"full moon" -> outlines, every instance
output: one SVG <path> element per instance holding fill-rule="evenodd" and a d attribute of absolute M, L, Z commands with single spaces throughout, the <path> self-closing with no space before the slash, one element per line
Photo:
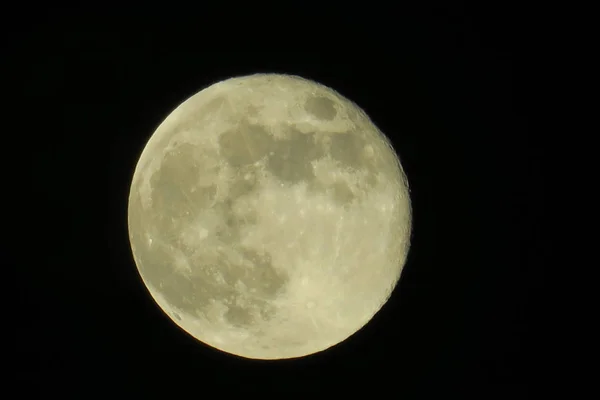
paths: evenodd
<path fill-rule="evenodd" d="M 397 155 L 388 140 L 361 108 L 334 90 L 296 75 L 258 74 L 224 80 L 207 87 L 183 102 L 159 125 L 142 152 L 133 174 L 128 205 L 128 229 L 133 256 L 141 278 L 155 302 L 179 327 L 202 343 L 224 352 L 250 359 L 284 359 L 301 357 L 320 352 L 342 342 L 366 325 L 387 301 L 398 282 L 409 250 L 412 217 L 408 183 Z"/>

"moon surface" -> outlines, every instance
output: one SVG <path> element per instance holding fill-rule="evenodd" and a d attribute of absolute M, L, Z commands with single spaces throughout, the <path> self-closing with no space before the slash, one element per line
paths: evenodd
<path fill-rule="evenodd" d="M 203 343 L 227 353 L 251 359 L 281 359 L 301 357 L 322 351 L 343 341 L 363 327 L 382 308 L 398 281 L 410 246 L 411 208 L 407 180 L 398 158 L 385 136 L 358 106 L 330 88 L 301 77 L 275 74 L 259 74 L 223 80 L 193 95 L 170 114 L 150 138 L 139 159 L 132 180 L 128 208 L 128 227 L 133 256 L 141 277 L 156 303 L 179 327 Z"/>

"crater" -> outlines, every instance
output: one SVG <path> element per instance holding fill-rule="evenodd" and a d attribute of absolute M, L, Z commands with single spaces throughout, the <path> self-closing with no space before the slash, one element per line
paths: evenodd
<path fill-rule="evenodd" d="M 320 97 L 310 97 L 305 101 L 304 108 L 308 113 L 321 120 L 330 121 L 334 119 L 337 113 L 334 103 L 331 99 L 324 97 L 318 96 Z"/>

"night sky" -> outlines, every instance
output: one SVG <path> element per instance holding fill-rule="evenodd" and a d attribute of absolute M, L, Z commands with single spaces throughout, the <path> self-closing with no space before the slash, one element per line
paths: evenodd
<path fill-rule="evenodd" d="M 95 393 L 143 395 L 165 393 L 206 398 L 244 393 L 280 397 L 298 394 L 376 396 L 432 398 L 437 395 L 507 393 L 513 398 L 533 392 L 543 376 L 538 326 L 543 313 L 538 302 L 547 251 L 541 238 L 546 210 L 541 164 L 544 150 L 536 136 L 534 97 L 540 80 L 532 45 L 535 35 L 513 11 L 450 4 L 426 9 L 373 9 L 313 15 L 292 4 L 256 19 L 250 10 L 231 18 L 210 9 L 138 10 L 60 9 L 41 11 L 8 28 L 7 43 L 10 88 L 16 88 L 20 106 L 10 115 L 18 122 L 17 139 L 30 150 L 25 165 L 29 192 L 20 203 L 30 209 L 35 233 L 23 232 L 17 246 L 27 253 L 17 270 L 17 302 L 21 304 L 13 349 L 17 382 L 39 395 L 62 394 L 70 398 L 91 398 Z M 325 84 L 358 104 L 391 140 L 409 180 L 414 215 L 412 245 L 399 285 L 386 305 L 369 324 L 346 341 L 325 352 L 302 359 L 273 362 L 252 361 L 231 356 L 202 345 L 174 325 L 154 303 L 140 280 L 130 249 L 127 228 L 127 197 L 136 162 L 148 138 L 171 110 L 194 93 L 224 78 L 261 72 L 292 73 Z"/>

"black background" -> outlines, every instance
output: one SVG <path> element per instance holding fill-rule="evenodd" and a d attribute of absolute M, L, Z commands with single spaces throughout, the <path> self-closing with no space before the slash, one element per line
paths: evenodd
<path fill-rule="evenodd" d="M 547 253 L 541 235 L 545 206 L 541 161 L 544 153 L 536 135 L 534 99 L 539 78 L 534 49 L 537 28 L 517 11 L 456 4 L 412 10 L 398 8 L 326 12 L 302 12 L 302 5 L 257 13 L 250 7 L 235 16 L 201 8 L 119 10 L 58 9 L 40 12 L 7 29 L 9 80 L 23 101 L 12 117 L 20 123 L 15 136 L 27 146 L 28 195 L 21 198 L 37 228 L 35 247 L 23 240 L 18 243 L 26 248 L 25 267 L 17 269 L 17 301 L 22 305 L 13 353 L 17 380 L 35 392 L 73 394 L 82 399 L 102 391 L 143 395 L 163 391 L 201 396 L 226 396 L 233 393 L 270 393 L 281 396 L 305 393 L 392 395 L 425 398 L 434 393 L 455 394 L 473 391 L 485 397 L 506 390 L 513 397 L 529 396 L 543 379 L 543 352 L 538 327 L 542 313 L 537 300 L 544 281 L 543 267 Z M 412 247 L 399 285 L 388 303 L 367 326 L 345 342 L 325 352 L 302 359 L 273 362 L 248 361 L 204 347 L 171 323 L 153 302 L 139 278 L 129 246 L 127 227 L 127 196 L 137 159 L 156 126 L 180 103 L 199 90 L 224 78 L 260 72 L 282 72 L 317 80 L 358 103 L 391 140 L 402 161 L 410 183 L 414 215 Z"/>

